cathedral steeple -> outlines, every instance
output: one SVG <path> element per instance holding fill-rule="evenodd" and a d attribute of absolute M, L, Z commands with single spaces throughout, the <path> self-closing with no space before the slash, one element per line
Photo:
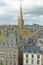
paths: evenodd
<path fill-rule="evenodd" d="M 20 2 L 20 12 L 18 20 L 18 24 L 20 28 L 22 28 L 24 24 L 22 12 L 22 6 Z"/>
<path fill-rule="evenodd" d="M 20 19 L 22 19 L 22 5 L 20 3 Z"/>

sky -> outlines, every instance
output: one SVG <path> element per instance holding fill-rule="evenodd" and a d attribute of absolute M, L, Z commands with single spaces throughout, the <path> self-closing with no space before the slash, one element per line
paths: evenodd
<path fill-rule="evenodd" d="M 0 25 L 11 25 L 9 24 L 13 25 L 17 25 L 18 23 L 18 18 L 20 10 L 20 2 L 22 5 L 22 9 L 24 22 L 25 25 L 29 25 L 36 24 L 43 25 L 43 0 L 0 0 Z"/>

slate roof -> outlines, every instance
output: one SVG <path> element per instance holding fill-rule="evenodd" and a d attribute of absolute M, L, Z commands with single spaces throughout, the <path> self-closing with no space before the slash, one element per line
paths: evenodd
<path fill-rule="evenodd" d="M 41 48 L 37 46 L 28 46 L 23 49 L 24 54 L 25 52 L 32 53 L 32 52 L 35 53 L 42 53 L 43 55 L 43 48 L 41 51 Z"/>

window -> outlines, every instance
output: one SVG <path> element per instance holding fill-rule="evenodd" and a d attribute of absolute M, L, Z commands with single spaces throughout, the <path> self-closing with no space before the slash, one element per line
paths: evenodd
<path fill-rule="evenodd" d="M 13 44 L 10 45 L 13 47 Z"/>
<path fill-rule="evenodd" d="M 12 61 L 10 61 L 10 65 L 12 65 Z"/>
<path fill-rule="evenodd" d="M 34 64 L 34 60 L 31 60 L 31 64 Z"/>
<path fill-rule="evenodd" d="M 37 60 L 37 64 L 39 64 L 39 60 Z"/>
<path fill-rule="evenodd" d="M 5 43 L 3 43 L 3 46 L 5 46 Z"/>
<path fill-rule="evenodd" d="M 9 44 L 6 45 L 9 47 Z"/>
<path fill-rule="evenodd" d="M 37 57 L 38 58 L 40 58 L 39 54 Z"/>
<path fill-rule="evenodd" d="M 16 65 L 16 62 L 14 62 L 14 65 Z"/>
<path fill-rule="evenodd" d="M 8 58 L 6 55 L 6 60 Z"/>
<path fill-rule="evenodd" d="M 16 55 L 14 55 L 14 60 L 16 57 Z"/>
<path fill-rule="evenodd" d="M 9 58 L 12 59 L 11 55 Z"/>
<path fill-rule="evenodd" d="M 13 52 L 16 53 L 16 50 Z"/>
<path fill-rule="evenodd" d="M 34 55 L 32 55 L 32 58 L 34 58 Z"/>
<path fill-rule="evenodd" d="M 4 65 L 7 65 L 7 61 L 6 59 L 6 64 Z"/>
<path fill-rule="evenodd" d="M 27 53 L 26 58 L 28 58 L 28 54 Z"/>
<path fill-rule="evenodd" d="M 26 59 L 26 63 L 28 63 L 28 59 Z"/>
<path fill-rule="evenodd" d="M 1 58 L 3 61 L 4 59 L 4 55 L 2 53 Z"/>

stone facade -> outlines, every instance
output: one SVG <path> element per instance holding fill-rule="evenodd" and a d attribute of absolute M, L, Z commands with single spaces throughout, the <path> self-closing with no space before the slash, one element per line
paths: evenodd
<path fill-rule="evenodd" d="M 33 53 L 23 53 L 23 65 L 43 65 L 43 54 Z M 35 58 L 32 58 L 32 54 L 33 56 Z M 26 59 L 27 54 L 28 56 Z M 38 57 L 39 55 L 39 59 Z"/>
<path fill-rule="evenodd" d="M 35 47 L 34 48 L 32 47 L 32 48 L 30 47 L 29 49 L 24 49 L 24 51 L 23 51 L 23 65 L 43 65 L 43 49 L 38 48 L 38 47 L 36 48 Z M 31 50 L 31 49 L 33 49 Z M 30 49 L 31 48 L 31 49 Z"/>
<path fill-rule="evenodd" d="M 0 47 L 0 62 L 1 62 L 5 65 L 20 65 L 21 64 L 20 59 L 22 62 L 21 56 L 22 58 L 21 54 L 20 47 L 16 46 L 14 47 Z"/>

